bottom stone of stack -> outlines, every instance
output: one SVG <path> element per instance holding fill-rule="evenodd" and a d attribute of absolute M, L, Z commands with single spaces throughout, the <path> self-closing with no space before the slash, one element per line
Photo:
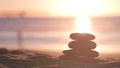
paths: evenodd
<path fill-rule="evenodd" d="M 93 50 L 84 51 L 76 50 L 72 49 L 74 50 L 65 50 L 62 52 L 66 55 L 79 56 L 92 57 L 98 57 L 99 55 L 99 53 Z"/>

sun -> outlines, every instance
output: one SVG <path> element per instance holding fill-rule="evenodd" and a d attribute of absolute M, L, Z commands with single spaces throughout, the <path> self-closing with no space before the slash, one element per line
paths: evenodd
<path fill-rule="evenodd" d="M 81 18 L 76 19 L 75 24 L 75 32 L 86 33 L 90 33 L 92 31 L 90 29 L 91 23 L 89 19 L 90 18 L 85 17 L 81 17 Z"/>
<path fill-rule="evenodd" d="M 97 0 L 63 0 L 65 1 L 61 0 L 64 2 L 60 5 L 59 6 L 61 7 L 57 8 L 56 8 L 52 11 L 50 12 L 52 13 L 56 13 L 57 12 L 64 15 L 71 15 L 76 16 L 87 15 L 91 16 L 92 15 L 96 15 L 100 10 L 102 8 L 100 2 Z"/>

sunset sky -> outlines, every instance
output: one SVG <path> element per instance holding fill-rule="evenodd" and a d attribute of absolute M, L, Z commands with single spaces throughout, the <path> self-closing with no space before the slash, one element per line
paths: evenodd
<path fill-rule="evenodd" d="M 69 41 L 69 39 L 68 34 L 73 32 L 86 33 L 91 33 L 96 35 L 96 40 L 100 46 L 96 49 L 97 51 L 106 52 L 110 52 L 115 51 L 112 49 L 116 48 L 115 52 L 120 52 L 119 47 L 119 35 L 119 25 L 120 24 L 116 23 L 120 21 L 119 18 L 115 18 L 111 19 L 112 18 L 105 20 L 106 19 L 94 20 L 90 19 L 89 16 L 120 16 L 120 0 L 0 0 L 0 17 L 5 17 L 6 14 L 6 19 L 4 19 L 0 18 L 1 19 L 0 23 L 1 25 L 0 30 L 3 31 L 9 30 L 10 31 L 22 30 L 24 31 L 34 31 L 40 30 L 40 33 L 34 35 L 33 32 L 31 34 L 29 33 L 27 34 L 26 32 L 26 36 L 30 34 L 31 38 L 29 38 L 29 37 L 25 39 L 26 41 L 25 42 L 29 43 L 32 41 L 32 37 L 33 37 L 33 41 L 35 41 L 33 44 L 30 44 L 31 46 L 32 49 L 32 45 L 36 45 L 34 43 L 38 42 L 37 44 L 38 46 L 37 48 L 39 49 L 39 43 L 44 43 L 45 46 L 41 47 L 43 48 L 47 47 L 49 50 L 48 46 L 53 44 L 57 47 L 52 48 L 51 46 L 51 50 L 55 49 L 60 48 L 58 49 L 68 49 L 64 45 L 69 44 L 65 42 Z M 67 16 L 68 17 L 76 17 L 74 21 L 72 19 L 70 20 L 67 19 L 62 21 L 55 19 L 33 19 L 35 18 L 29 19 L 24 19 L 20 18 L 20 15 L 21 11 L 27 12 L 25 17 L 47 17 L 62 17 L 62 18 Z M 1 45 L 10 45 L 8 44 L 9 42 L 12 43 L 8 39 L 8 43 L 7 42 L 6 44 L 6 40 L 7 39 L 3 40 L 2 35 L 1 36 L 0 42 L 3 44 L 0 44 Z M 3 33 L 3 35 L 11 35 L 15 35 L 15 40 L 17 35 L 16 31 L 14 34 L 12 33 Z M 10 18 L 9 15 L 13 18 L 16 14 L 19 19 L 13 19 L 15 18 L 8 19 Z M 35 35 L 37 39 L 38 40 L 39 40 L 42 42 L 36 41 L 34 38 Z M 58 46 L 63 45 L 63 48 L 61 48 Z M 67 38 L 65 41 L 62 39 Z M 54 42 L 56 41 L 56 38 L 58 42 Z M 63 30 L 63 34 L 61 34 L 62 32 Z M 5 36 L 5 38 L 7 37 L 9 39 L 7 36 Z M 25 44 L 25 45 L 29 45 L 29 44 Z M 27 40 L 30 40 L 30 42 L 28 41 Z M 2 32 L 0 33 L 1 34 L 2 34 Z M 15 41 L 17 44 L 16 40 Z M 7 15 L 8 13 L 8 17 Z M 38 39 L 37 37 L 38 35 Z"/>
<path fill-rule="evenodd" d="M 0 0 L 0 8 L 1 12 L 4 11 L 11 10 L 11 12 L 15 11 L 19 11 L 23 10 L 28 12 L 29 13 L 36 14 L 36 15 L 40 13 L 40 14 L 43 13 L 43 15 L 47 15 L 47 14 L 59 16 L 69 16 L 69 15 L 71 16 L 82 15 L 82 14 L 91 16 L 102 15 L 120 15 L 120 0 Z"/>

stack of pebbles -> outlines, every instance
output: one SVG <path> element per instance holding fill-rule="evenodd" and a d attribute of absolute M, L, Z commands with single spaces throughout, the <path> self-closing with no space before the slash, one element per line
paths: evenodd
<path fill-rule="evenodd" d="M 95 61 L 96 59 L 94 58 L 99 56 L 99 53 L 93 50 L 94 49 L 95 49 L 97 45 L 96 44 L 96 43 L 91 40 L 94 40 L 95 38 L 95 36 L 91 34 L 85 33 L 72 33 L 70 36 L 71 39 L 75 41 L 71 41 L 68 45 L 70 49 L 71 48 L 70 50 L 64 50 L 63 53 L 65 55 L 60 56 L 59 59 L 62 60 L 77 60 L 87 62 L 91 61 Z"/>

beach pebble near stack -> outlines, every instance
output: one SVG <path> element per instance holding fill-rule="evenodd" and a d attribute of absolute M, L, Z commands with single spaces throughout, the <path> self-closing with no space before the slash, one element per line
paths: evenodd
<path fill-rule="evenodd" d="M 94 49 L 97 47 L 96 43 L 93 41 L 91 41 L 95 39 L 95 36 L 91 34 L 87 33 L 72 33 L 71 35 L 70 33 L 70 38 L 74 41 L 71 41 L 68 45 L 69 48 L 72 48 L 68 50 L 64 50 L 63 53 L 65 55 L 60 56 L 59 59 L 62 60 L 77 60 L 78 62 L 78 60 L 82 62 L 82 61 L 85 62 L 92 62 L 90 61 L 94 60 L 94 58 L 99 56 L 99 53 L 98 52 L 93 50 Z"/>
<path fill-rule="evenodd" d="M 70 36 L 71 39 L 76 40 L 94 40 L 95 38 L 95 36 L 91 34 L 87 33 L 72 33 Z"/>

